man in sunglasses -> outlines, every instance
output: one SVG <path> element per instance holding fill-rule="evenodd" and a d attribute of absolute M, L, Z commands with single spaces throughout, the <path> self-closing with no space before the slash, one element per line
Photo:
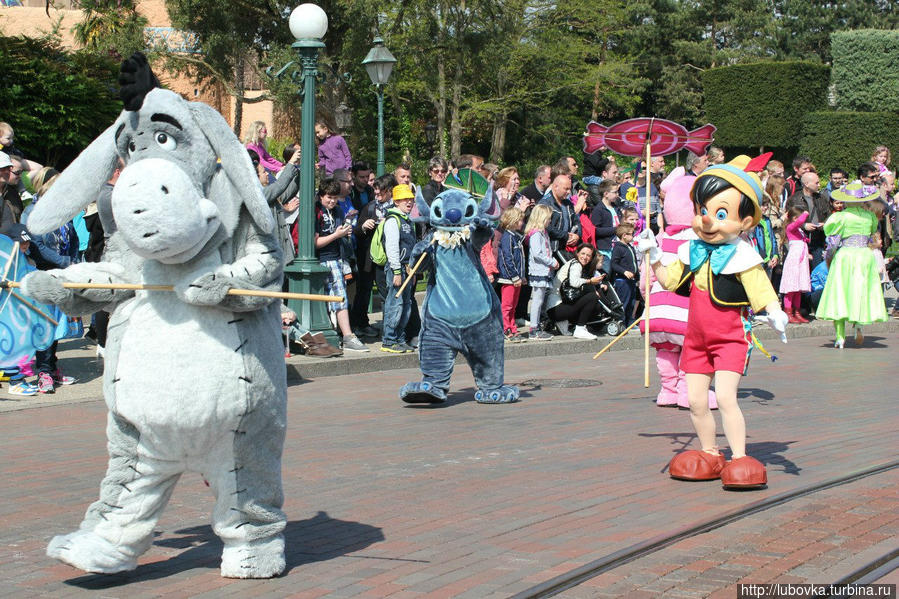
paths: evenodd
<path fill-rule="evenodd" d="M 858 167 L 857 172 L 858 180 L 865 185 L 872 186 L 879 185 L 880 179 L 880 172 L 878 166 L 872 162 L 865 162 Z"/>
<path fill-rule="evenodd" d="M 429 161 L 428 170 L 430 181 L 423 186 L 421 190 L 422 196 L 429 206 L 435 197 L 446 188 L 444 184 L 448 171 L 448 164 L 446 160 L 441 157 L 435 156 Z"/>

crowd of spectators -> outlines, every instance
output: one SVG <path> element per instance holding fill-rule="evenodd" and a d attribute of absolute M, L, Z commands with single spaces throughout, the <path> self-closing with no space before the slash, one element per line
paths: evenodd
<path fill-rule="evenodd" d="M 428 180 L 420 182 L 421 197 L 429 203 L 461 169 L 473 169 L 493 183 L 502 214 L 492 241 L 481 252 L 482 265 L 501 300 L 503 327 L 508 342 L 543 341 L 559 334 L 594 340 L 604 329 L 593 325 L 609 321 L 604 313 L 613 308 L 624 327 L 641 315 L 643 302 L 641 284 L 642 256 L 634 251 L 633 237 L 645 227 L 663 228 L 665 161 L 657 156 L 647 167 L 642 161 L 619 165 L 614 155 L 583 155 L 584 177 L 579 176 L 581 165 L 573 155 L 536 168 L 528 184 L 522 187 L 522 175 L 514 165 L 500 169 L 476 155 L 462 155 L 451 161 L 436 156 L 427 163 Z M 823 261 L 826 243 L 820 227 L 830 214 L 842 206 L 830 199 L 830 192 L 854 179 L 880 187 L 885 207 L 876 249 L 884 255 L 892 242 L 895 217 L 895 177 L 888 167 L 891 159 L 888 149 L 878 146 L 869 161 L 853 169 L 854 178 L 842 169 L 832 169 L 822 190 L 816 166 L 802 155 L 793 161 L 793 173 L 787 178 L 782 163 L 772 159 L 759 173 L 765 189 L 762 222 L 745 236 L 761 255 L 776 289 L 780 289 L 792 323 L 805 323 L 812 317 L 822 278 L 815 270 Z M 420 323 L 413 295 L 400 311 L 385 308 L 381 327 L 370 318 L 372 289 L 396 289 L 394 282 L 405 281 L 410 266 L 401 258 L 385 266 L 373 265 L 368 252 L 373 232 L 391 209 L 393 193 L 412 196 L 416 188 L 409 164 L 398 164 L 393 173 L 376 179 L 374 187 L 367 187 L 371 169 L 366 162 L 357 161 L 321 180 L 320 196 L 333 179 L 342 179 L 338 203 L 353 226 L 339 268 L 330 265 L 332 292 L 344 292 L 339 276 L 343 272 L 353 336 L 349 336 L 336 318 L 347 351 L 368 351 L 370 343 L 381 339 L 381 351 L 400 353 L 415 350 Z M 725 162 L 725 151 L 712 146 L 706 155 L 688 155 L 684 166 L 686 176 L 696 176 L 710 165 Z M 317 232 L 326 234 L 334 217 L 326 216 L 328 207 L 319 203 Z M 409 234 L 421 238 L 423 231 L 419 225 Z M 403 321 L 392 322 L 397 313 Z M 391 244 L 399 238 L 391 233 Z"/>
<path fill-rule="evenodd" d="M 344 351 L 366 352 L 378 340 L 382 351 L 400 353 L 415 351 L 421 323 L 414 291 L 421 275 L 409 282 L 401 299 L 393 296 L 409 276 L 411 246 L 426 230 L 408 219 L 418 192 L 429 205 L 459 171 L 471 168 L 493 184 L 502 214 L 492 241 L 481 252 L 481 264 L 501 299 L 503 326 L 508 342 L 547 340 L 558 334 L 593 340 L 605 330 L 593 325 L 616 319 L 624 327 L 642 314 L 641 255 L 634 251 L 633 239 L 644 227 L 663 228 L 664 182 L 667 167 L 664 158 L 620 164 L 614 155 L 584 154 L 580 163 L 574 156 L 564 156 L 527 174 L 512 166 L 500 168 L 471 153 L 449 160 L 436 156 L 427 161 L 427 181 L 413 181 L 411 165 L 398 163 L 391 173 L 376 178 L 368 162 L 353 159 L 345 139 L 322 121 L 315 126 L 317 142 L 314 252 L 328 274 L 327 292 L 344 299 L 327 305 L 340 340 L 340 348 L 329 347 L 324 338 L 298 328 L 295 313 L 283 308 L 284 324 L 298 332 L 291 336 L 311 356 L 335 356 Z M 762 222 L 746 236 L 762 257 L 774 285 L 783 295 L 786 310 L 795 324 L 809 321 L 826 277 L 824 223 L 830 214 L 843 208 L 831 198 L 831 192 L 852 180 L 879 187 L 885 210 L 873 248 L 885 256 L 894 238 L 896 180 L 888 148 L 878 145 L 867 163 L 826 172 L 826 184 L 809 158 L 795 157 L 789 177 L 782 163 L 773 159 L 759 172 L 765 191 Z M 279 159 L 269 155 L 267 125 L 253 122 L 244 141 L 276 220 L 286 265 L 297 254 L 301 152 L 297 143 L 288 145 Z M 27 222 L 27 209 L 52 182 L 55 172 L 27 159 L 14 145 L 14 130 L 0 122 L 0 233 Z M 90 208 L 66 227 L 29 245 L 29 258 L 40 268 L 58 267 L 83 259 L 99 259 L 106 234 L 97 223 L 96 210 Z M 708 166 L 726 161 L 723 149 L 711 146 L 705 155 L 688 154 L 684 166 L 686 176 L 696 176 Z M 98 353 L 103 352 L 103 314 L 99 314 L 89 332 L 99 340 Z M 374 238 L 387 251 L 384 263 L 373 262 L 371 249 Z M 56 385 L 65 380 L 55 367 L 43 367 Z M 374 299 L 381 299 L 381 323 L 371 316 L 378 311 Z M 891 263 L 883 260 L 885 274 Z"/>

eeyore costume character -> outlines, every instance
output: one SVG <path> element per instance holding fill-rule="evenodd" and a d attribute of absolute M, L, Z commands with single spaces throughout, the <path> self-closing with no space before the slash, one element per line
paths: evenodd
<path fill-rule="evenodd" d="M 504 340 L 499 299 L 491 287 L 480 261 L 479 252 L 493 235 L 493 224 L 500 214 L 491 184 L 480 203 L 472 194 L 460 189 L 448 189 L 437 195 L 429 207 L 419 192 L 416 197 L 417 214 L 414 221 L 428 223 L 432 229 L 428 236 L 414 247 L 410 260 L 414 265 L 423 253 L 428 253 L 421 266 L 430 271 L 427 290 L 422 309 L 422 327 L 419 337 L 419 353 L 422 381 L 406 383 L 400 391 L 400 396 L 406 403 L 442 403 L 446 398 L 456 354 L 461 352 L 471 368 L 477 387 L 475 398 L 478 403 L 510 403 L 519 400 L 518 387 L 504 385 Z"/>
<path fill-rule="evenodd" d="M 187 471 L 200 472 L 216 495 L 212 529 L 223 541 L 221 575 L 236 578 L 265 578 L 279 575 L 285 567 L 283 530 L 287 521 L 282 509 L 281 457 L 286 424 L 286 382 L 278 303 L 266 297 L 226 295 L 231 288 L 280 290 L 282 277 L 281 249 L 273 233 L 274 223 L 248 155 L 223 118 L 211 108 L 159 88 L 143 56 L 135 55 L 123 64 L 120 80 L 125 109 L 116 121 L 82 152 L 35 208 L 27 225 L 38 235 L 68 220 L 93 200 L 120 158 L 126 164 L 112 193 L 112 213 L 116 228 L 102 262 L 78 264 L 66 269 L 34 273 L 24 281 L 25 294 L 66 307 L 69 313 L 84 314 L 102 307 L 111 312 L 104 368 L 104 396 L 109 410 L 107 429 L 109 461 L 98 500 L 90 506 L 77 532 L 54 537 L 47 549 L 48 555 L 88 572 L 112 573 L 136 569 L 138 557 L 150 547 L 155 526 L 180 476 Z M 172 284 L 175 291 L 68 290 L 61 286 L 65 282 Z"/>

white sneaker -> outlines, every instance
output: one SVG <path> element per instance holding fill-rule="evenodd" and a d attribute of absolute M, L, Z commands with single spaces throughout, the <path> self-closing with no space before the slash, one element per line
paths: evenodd
<path fill-rule="evenodd" d="M 349 351 L 368 352 L 369 348 L 364 344 L 354 335 L 349 337 L 345 336 L 343 339 L 343 349 Z"/>
<path fill-rule="evenodd" d="M 103 359 L 104 358 L 105 350 L 104 346 L 98 345 L 96 347 L 96 356 L 101 359 Z"/>
<path fill-rule="evenodd" d="M 580 339 L 589 340 L 595 340 L 598 338 L 596 336 L 589 332 L 585 326 L 576 326 L 573 333 L 573 337 Z"/>

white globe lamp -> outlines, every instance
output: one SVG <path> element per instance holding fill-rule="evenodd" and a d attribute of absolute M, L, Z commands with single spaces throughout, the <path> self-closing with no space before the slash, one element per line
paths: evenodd
<path fill-rule="evenodd" d="M 328 17 L 322 8 L 315 4 L 309 3 L 305 3 L 296 7 L 292 12 L 289 18 L 289 27 L 292 34 L 297 40 L 321 40 L 327 32 L 328 24 Z"/>

